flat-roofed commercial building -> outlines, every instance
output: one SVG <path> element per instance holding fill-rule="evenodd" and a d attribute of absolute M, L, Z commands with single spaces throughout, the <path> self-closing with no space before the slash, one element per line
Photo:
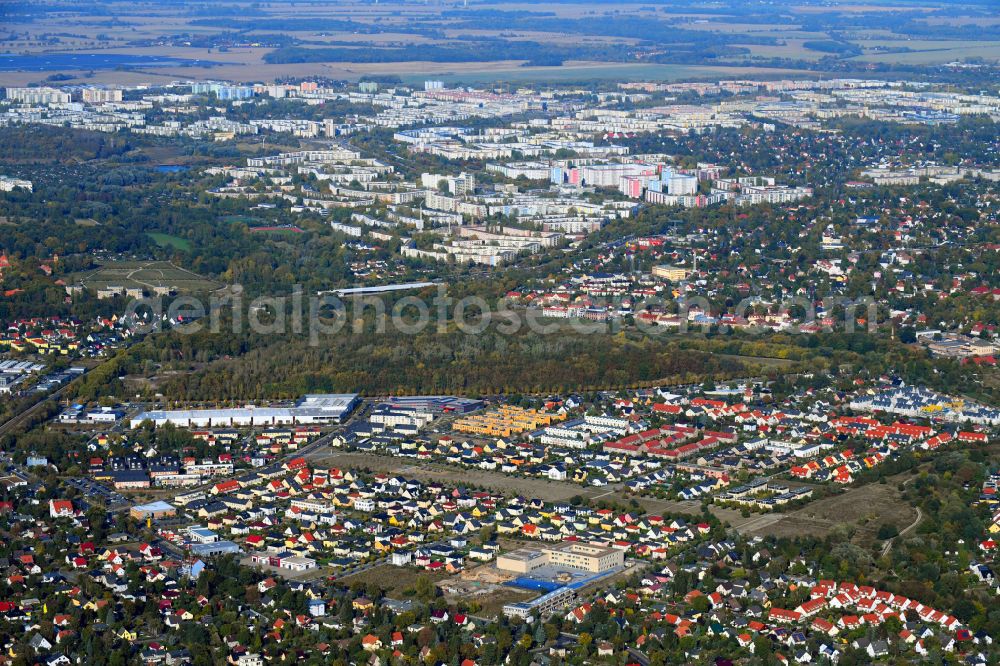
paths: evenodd
<path fill-rule="evenodd" d="M 687 268 L 668 265 L 654 266 L 651 272 L 654 277 L 677 282 L 681 281 L 687 278 L 691 271 Z"/>
<path fill-rule="evenodd" d="M 537 610 L 543 617 L 555 611 L 568 607 L 576 596 L 574 590 L 568 587 L 561 587 L 533 600 L 526 602 L 514 602 L 503 606 L 503 614 L 508 617 L 518 617 L 523 619 L 531 616 Z"/>
<path fill-rule="evenodd" d="M 568 541 L 536 548 L 523 548 L 501 555 L 497 560 L 497 568 L 514 573 L 527 574 L 546 565 L 565 567 L 593 573 L 603 573 L 624 565 L 624 551 L 616 548 L 577 541 Z"/>
<path fill-rule="evenodd" d="M 527 574 L 549 563 L 549 557 L 546 549 L 521 548 L 499 556 L 497 560 L 497 567 L 502 570 L 522 574 Z"/>
<path fill-rule="evenodd" d="M 581 542 L 565 542 L 551 546 L 547 549 L 549 556 L 549 564 L 557 566 L 565 566 L 595 573 L 602 573 L 624 564 L 624 551 L 620 549 Z"/>
<path fill-rule="evenodd" d="M 131 427 L 136 428 L 147 420 L 160 427 L 169 423 L 181 427 L 243 427 L 284 424 L 317 424 L 342 422 L 359 403 L 358 394 L 313 394 L 304 396 L 292 407 L 250 407 L 230 409 L 170 410 L 158 410 L 140 413 L 131 420 Z"/>
<path fill-rule="evenodd" d="M 457 419 L 452 425 L 453 431 L 497 437 L 506 437 L 526 431 L 539 429 L 544 426 L 551 426 L 554 422 L 564 420 L 565 416 L 561 414 L 552 414 L 510 405 L 502 405 L 493 410 Z"/>
<path fill-rule="evenodd" d="M 239 554 L 243 552 L 236 543 L 226 540 L 222 540 L 208 543 L 195 543 L 190 546 L 191 555 L 198 557 L 208 557 L 227 554 Z"/>
<path fill-rule="evenodd" d="M 137 505 L 130 509 L 130 515 L 137 520 L 144 520 L 148 518 L 156 520 L 162 518 L 175 516 L 177 512 L 175 507 L 163 501 L 156 501 L 149 504 Z"/>
<path fill-rule="evenodd" d="M 465 413 L 475 411 L 482 408 L 484 404 L 483 400 L 452 396 L 402 396 L 390 398 L 381 404 L 394 409 L 407 409 L 437 413 Z"/>
<path fill-rule="evenodd" d="M 304 571 L 318 567 L 314 559 L 302 556 L 291 556 L 282 558 L 280 565 L 280 568 L 294 571 Z"/>

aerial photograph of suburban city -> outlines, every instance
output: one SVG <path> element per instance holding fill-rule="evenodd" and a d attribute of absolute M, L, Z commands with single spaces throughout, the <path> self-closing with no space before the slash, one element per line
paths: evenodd
<path fill-rule="evenodd" d="M 670 666 L 1000 665 L 1000 3 L 993 0 L 0 0 L 0 665 Z"/>

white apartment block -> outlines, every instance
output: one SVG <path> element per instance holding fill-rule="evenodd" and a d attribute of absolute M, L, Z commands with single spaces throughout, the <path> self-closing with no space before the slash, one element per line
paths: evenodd
<path fill-rule="evenodd" d="M 84 102 L 92 104 L 114 102 L 121 102 L 123 99 L 123 90 L 114 88 L 85 88 L 82 92 L 82 98 Z"/>
<path fill-rule="evenodd" d="M 17 188 L 24 189 L 28 191 L 33 191 L 33 181 L 7 177 L 5 176 L 0 176 L 0 191 L 10 192 Z"/>
<path fill-rule="evenodd" d="M 71 97 L 70 93 L 49 87 L 25 88 L 7 87 L 6 94 L 7 99 L 25 104 L 39 105 L 58 104 L 67 104 L 71 102 Z"/>

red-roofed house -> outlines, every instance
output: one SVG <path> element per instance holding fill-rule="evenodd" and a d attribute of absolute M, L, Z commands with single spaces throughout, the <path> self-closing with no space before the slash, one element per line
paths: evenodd
<path fill-rule="evenodd" d="M 819 612 L 822 608 L 826 606 L 827 601 L 824 597 L 811 599 L 799 605 L 795 610 L 804 617 L 810 617 Z"/>
<path fill-rule="evenodd" d="M 74 513 L 73 505 L 70 500 L 50 500 L 49 505 L 50 515 L 52 518 L 73 517 Z"/>
<path fill-rule="evenodd" d="M 837 627 L 832 623 L 822 618 L 817 617 L 812 620 L 811 627 L 815 630 L 830 636 L 836 635 L 839 631 Z"/>
<path fill-rule="evenodd" d="M 789 623 L 797 622 L 801 619 L 802 615 L 799 611 L 790 610 L 778 608 L 771 608 L 769 612 L 769 619 L 776 622 Z"/>

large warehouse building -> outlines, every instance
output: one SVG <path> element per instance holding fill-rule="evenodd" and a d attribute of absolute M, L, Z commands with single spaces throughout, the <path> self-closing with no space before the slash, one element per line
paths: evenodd
<path fill-rule="evenodd" d="M 228 409 L 172 410 L 159 410 L 140 413 L 131 420 L 131 427 L 136 428 L 146 421 L 150 421 L 158 427 L 171 423 L 176 426 L 204 428 L 213 427 L 235 427 L 266 426 L 288 424 L 313 424 L 340 423 L 352 412 L 359 402 L 358 394 L 313 394 L 304 396 L 292 407 L 248 407 Z"/>

